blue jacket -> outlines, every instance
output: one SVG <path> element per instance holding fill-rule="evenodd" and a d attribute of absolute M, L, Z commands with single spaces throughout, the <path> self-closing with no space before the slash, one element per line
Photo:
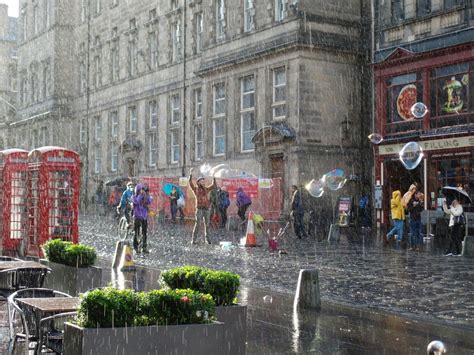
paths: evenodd
<path fill-rule="evenodd" d="M 128 204 L 132 202 L 133 191 L 129 189 L 126 189 L 123 193 L 119 205 L 121 209 L 124 209 L 128 202 Z"/>

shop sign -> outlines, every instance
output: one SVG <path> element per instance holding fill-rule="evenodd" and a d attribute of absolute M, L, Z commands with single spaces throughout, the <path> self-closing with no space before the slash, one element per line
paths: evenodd
<path fill-rule="evenodd" d="M 461 148 L 474 147 L 474 136 L 464 137 L 441 139 L 423 141 L 416 142 L 422 147 L 423 151 L 427 151 L 449 149 L 456 149 Z M 405 144 L 390 144 L 392 145 L 379 146 L 379 155 L 385 155 L 398 154 Z"/>
<path fill-rule="evenodd" d="M 258 179 L 255 178 L 251 179 L 221 179 L 221 186 L 225 186 L 231 198 L 236 198 L 236 194 L 239 187 L 242 187 L 245 193 L 249 195 L 252 198 L 258 198 Z"/>

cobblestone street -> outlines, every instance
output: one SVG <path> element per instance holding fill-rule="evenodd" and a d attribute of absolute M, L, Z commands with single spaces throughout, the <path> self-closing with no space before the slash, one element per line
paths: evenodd
<path fill-rule="evenodd" d="M 299 270 L 305 268 L 315 268 L 319 270 L 322 297 L 324 301 L 386 311 L 399 315 L 422 320 L 435 321 L 472 330 L 474 322 L 474 302 L 472 295 L 474 288 L 474 261 L 463 257 L 445 257 L 430 251 L 410 252 L 402 249 L 384 248 L 370 236 L 365 237 L 366 242 L 350 243 L 343 237 L 337 246 L 311 240 L 293 240 L 291 236 L 284 245 L 288 255 L 269 252 L 263 239 L 257 240 L 263 247 L 251 248 L 235 248 L 229 252 L 222 251 L 217 242 L 227 240 L 237 241 L 243 233 L 218 230 L 213 230 L 211 234 L 212 245 L 203 244 L 202 237 L 194 247 L 190 243 L 192 226 L 188 224 L 184 226 L 166 224 L 151 227 L 149 242 L 150 254 L 136 257 L 135 262 L 139 265 L 149 266 L 163 270 L 171 267 L 192 264 L 233 271 L 241 275 L 243 284 L 252 287 L 290 294 L 295 292 Z M 107 217 L 80 216 L 80 243 L 96 246 L 99 256 L 109 258 L 113 256 L 115 243 L 118 239 L 116 222 Z"/>

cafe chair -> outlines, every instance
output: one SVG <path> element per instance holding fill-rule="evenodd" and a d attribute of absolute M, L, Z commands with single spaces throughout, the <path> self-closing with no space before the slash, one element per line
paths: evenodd
<path fill-rule="evenodd" d="M 64 322 L 74 320 L 77 315 L 77 312 L 66 312 L 53 315 L 48 317 L 42 318 L 40 322 L 38 342 L 37 345 L 37 351 L 41 351 L 43 345 L 47 351 L 52 351 L 58 354 L 62 354 L 63 352 L 64 326 Z"/>
<path fill-rule="evenodd" d="M 30 350 L 35 349 L 29 347 L 30 342 L 38 342 L 39 336 L 38 330 L 36 328 L 36 323 L 33 314 L 24 309 L 18 304 L 17 300 L 21 298 L 39 298 L 62 297 L 72 297 L 72 296 L 62 292 L 45 288 L 30 288 L 26 289 L 22 289 L 15 292 L 9 296 L 7 304 L 8 308 L 9 326 L 10 331 L 9 354 L 13 354 L 18 339 L 25 339 L 26 354 Z M 19 333 L 14 333 L 14 326 L 16 315 L 18 313 L 20 318 L 22 331 Z"/>
<path fill-rule="evenodd" d="M 43 286 L 46 275 L 52 271 L 48 268 L 15 267 L 10 269 L 2 270 L 0 272 L 0 296 L 7 297 L 12 293 L 18 290 L 28 288 L 40 288 Z"/>

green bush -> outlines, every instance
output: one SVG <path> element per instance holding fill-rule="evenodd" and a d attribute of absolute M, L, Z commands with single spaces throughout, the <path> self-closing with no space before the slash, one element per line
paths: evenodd
<path fill-rule="evenodd" d="M 94 265 L 96 258 L 96 253 L 95 248 L 79 244 L 73 244 L 72 242 L 64 241 L 60 239 L 54 239 L 46 242 L 42 247 L 46 259 L 52 262 L 62 264 L 69 266 L 82 268 Z"/>
<path fill-rule="evenodd" d="M 161 279 L 164 285 L 172 289 L 178 289 L 187 288 L 211 295 L 216 305 L 221 306 L 231 305 L 236 303 L 236 299 L 240 284 L 240 277 L 235 273 L 208 269 L 195 266 L 184 266 L 167 270 L 161 274 Z"/>
<path fill-rule="evenodd" d="M 94 290 L 83 294 L 78 313 L 78 322 L 80 326 L 87 328 L 104 328 L 132 326 L 195 324 L 207 323 L 215 317 L 215 307 L 211 296 L 202 294 L 192 290 L 158 290 L 137 293 L 131 290 L 119 290 L 112 288 L 103 288 Z"/>

